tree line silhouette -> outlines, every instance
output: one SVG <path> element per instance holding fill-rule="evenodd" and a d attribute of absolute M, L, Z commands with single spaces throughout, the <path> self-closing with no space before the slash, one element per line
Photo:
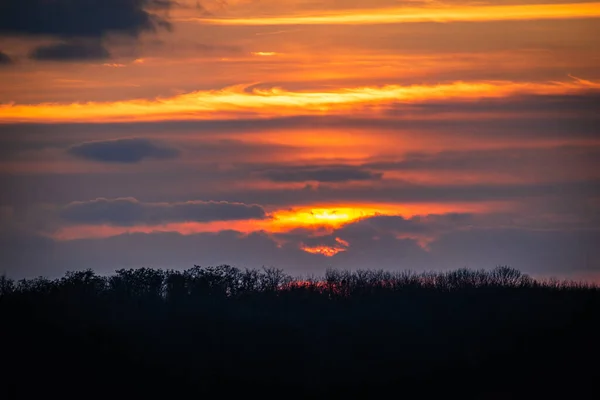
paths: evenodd
<path fill-rule="evenodd" d="M 600 288 L 591 284 L 552 279 L 539 281 L 508 267 L 498 267 L 490 271 L 461 269 L 449 272 L 327 271 L 324 277 L 293 278 L 279 269 L 243 270 L 225 265 L 205 268 L 198 266 L 185 271 L 148 269 L 122 269 L 109 276 L 100 276 L 90 270 L 71 272 L 56 280 L 41 278 L 16 281 L 0 276 L 0 337 L 3 348 L 0 356 L 5 372 L 1 392 L 23 396 L 39 391 L 44 393 L 110 395 L 256 395 L 263 397 L 348 397 L 454 393 L 471 398 L 490 398 L 494 395 L 554 394 L 563 389 L 570 394 L 589 389 L 600 375 L 596 364 L 600 351 Z"/>

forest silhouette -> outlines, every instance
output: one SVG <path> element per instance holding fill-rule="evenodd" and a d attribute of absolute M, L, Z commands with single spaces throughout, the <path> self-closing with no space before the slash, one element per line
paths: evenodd
<path fill-rule="evenodd" d="M 328 271 L 323 278 L 294 278 L 277 269 L 242 270 L 226 265 L 181 271 L 148 269 L 120 270 L 109 276 L 100 276 L 89 270 L 68 273 L 55 281 L 43 278 L 16 281 L 0 276 L 0 327 L 2 374 L 1 392 L 10 397 L 27 397 L 36 393 L 89 397 L 112 396 L 236 396 L 325 398 L 419 398 L 441 394 L 456 394 L 468 399 L 552 397 L 560 393 L 572 396 L 592 389 L 600 374 L 597 364 L 600 351 L 600 290 L 596 285 L 554 279 L 539 281 L 506 266 L 489 271 L 462 269 L 448 272 Z"/>

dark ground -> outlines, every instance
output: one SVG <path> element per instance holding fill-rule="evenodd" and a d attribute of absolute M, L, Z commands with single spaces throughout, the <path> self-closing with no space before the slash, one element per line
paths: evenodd
<path fill-rule="evenodd" d="M 59 280 L 50 281 L 42 279 L 14 282 L 0 277 L 0 361 L 2 365 L 0 398 L 29 398 L 35 395 L 88 398 L 162 396 L 292 398 L 423 398 L 445 396 L 480 399 L 594 398 L 600 379 L 600 290 L 585 285 L 559 282 L 537 282 L 506 266 L 490 272 L 462 270 L 435 274 L 388 273 L 380 271 L 345 272 L 329 271 L 323 280 L 296 281 L 277 270 L 243 271 L 224 266 L 212 268 L 194 268 L 183 273 L 148 269 L 120 271 L 110 277 L 100 277 L 89 271 L 71 273 Z"/>

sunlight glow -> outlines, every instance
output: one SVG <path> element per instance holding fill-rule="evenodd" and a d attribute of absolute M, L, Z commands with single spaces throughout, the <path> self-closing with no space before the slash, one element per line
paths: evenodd
<path fill-rule="evenodd" d="M 323 115 L 356 113 L 360 111 L 386 110 L 397 103 L 421 103 L 431 101 L 447 100 L 470 101 L 485 98 L 495 98 L 526 94 L 549 95 L 571 94 L 600 88 L 600 83 L 576 78 L 561 83 L 556 81 L 532 83 L 507 81 L 457 82 L 434 85 L 413 85 L 409 86 L 391 85 L 376 87 L 360 87 L 337 89 L 326 91 L 287 91 L 278 87 L 264 89 L 245 85 L 237 85 L 220 90 L 198 91 L 167 98 L 158 98 L 154 100 L 132 100 L 111 102 L 20 104 L 0 104 L 0 122 L 73 122 L 93 120 L 99 122 L 122 121 L 197 120 L 220 118 L 240 119 L 240 113 L 245 113 L 244 117 L 271 117 L 297 115 Z"/>
<path fill-rule="evenodd" d="M 325 227 L 336 228 L 363 218 L 380 214 L 388 214 L 391 210 L 371 208 L 359 207 L 354 208 L 350 207 L 339 207 L 335 208 L 313 208 L 293 210 L 278 211 L 273 214 L 272 226 L 287 229 L 294 227 Z"/>
<path fill-rule="evenodd" d="M 244 18 L 180 18 L 179 21 L 188 22 L 196 22 L 204 24 L 265 26 L 288 25 L 345 24 L 386 24 L 420 22 L 492 21 L 509 20 L 536 20 L 559 19 L 591 18 L 600 16 L 600 3 L 547 4 L 503 5 L 457 6 L 449 6 L 439 5 L 419 8 L 411 7 L 388 9 L 356 10 L 347 10 L 335 13 L 326 13 L 310 15 L 290 15 Z"/>
<path fill-rule="evenodd" d="M 277 55 L 279 53 L 273 52 L 252 52 L 251 54 L 255 56 L 262 56 L 266 57 L 273 56 Z"/>

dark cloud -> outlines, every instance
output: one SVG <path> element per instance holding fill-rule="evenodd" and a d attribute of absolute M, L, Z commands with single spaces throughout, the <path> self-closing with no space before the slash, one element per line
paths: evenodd
<path fill-rule="evenodd" d="M 175 138 L 168 142 L 176 144 L 178 148 L 184 148 L 186 155 L 207 164 L 229 160 L 235 160 L 235 164 L 241 166 L 235 170 L 240 174 L 243 167 L 240 163 L 256 160 L 264 160 L 266 154 L 288 154 L 292 156 L 303 149 L 293 146 L 271 143 L 265 143 L 224 139 L 219 141 L 213 139 L 188 141 L 184 139 L 177 142 Z M 39 159 L 40 152 L 47 149 L 58 148 L 64 149 L 81 144 L 82 132 L 67 131 L 60 134 L 51 135 L 43 134 L 33 129 L 19 136 L 19 141 L 10 136 L 0 134 L 0 161 L 28 152 L 31 158 Z M 119 140 L 122 132 L 105 132 L 102 142 Z M 243 175 L 247 177 L 252 170 L 248 169 Z M 165 147 L 158 142 L 151 142 L 156 146 Z M 144 139 L 151 141 L 148 137 Z"/>
<path fill-rule="evenodd" d="M 418 234 L 426 231 L 426 226 L 419 221 L 414 219 L 407 219 L 401 216 L 379 215 L 376 216 L 365 218 L 345 226 L 339 230 L 339 234 L 341 234 L 345 237 L 362 237 L 374 235 L 383 232 L 388 233 L 405 233 Z"/>
<path fill-rule="evenodd" d="M 13 35 L 36 35 L 66 37 L 101 37 L 109 33 L 115 33 L 136 36 L 145 31 L 151 31 L 159 27 L 169 27 L 168 22 L 160 12 L 171 5 L 171 1 L 167 0 L 31 0 L 3 0 L 0 4 L 0 34 Z"/>
<path fill-rule="evenodd" d="M 536 198 L 550 198 L 555 196 L 567 198 L 575 198 L 583 196 L 598 196 L 600 192 L 600 180 L 596 179 L 588 180 L 544 182 L 526 184 L 522 183 L 503 183 L 459 184 L 417 184 L 405 181 L 382 182 L 365 187 L 342 187 L 324 184 L 316 185 L 307 185 L 301 189 L 278 188 L 270 189 L 249 189 L 242 191 L 225 190 L 220 193 L 220 198 L 231 200 L 255 203 L 266 205 L 297 205 L 321 203 L 345 203 L 357 201 L 374 202 L 435 203 L 464 202 L 475 202 L 505 200 L 522 200 Z"/>
<path fill-rule="evenodd" d="M 155 159 L 168 159 L 177 157 L 180 154 L 178 150 L 159 144 L 143 138 L 128 138 L 115 140 L 88 142 L 73 146 L 68 149 L 69 153 L 75 156 L 90 160 L 111 163 L 136 163 L 148 158 Z"/>
<path fill-rule="evenodd" d="M 332 166 L 310 167 L 280 167 L 276 169 L 261 171 L 259 174 L 274 182 L 303 182 L 307 181 L 330 182 L 330 183 L 337 182 L 360 181 L 365 180 L 378 180 L 382 178 L 383 173 L 373 172 L 363 168 L 348 166 Z"/>
<path fill-rule="evenodd" d="M 32 59 L 43 61 L 61 61 L 65 62 L 76 61 L 92 61 L 109 59 L 111 56 L 108 50 L 98 41 L 89 42 L 87 41 L 80 41 L 76 42 L 65 42 L 54 44 L 39 46 L 32 51 L 29 56 Z"/>
<path fill-rule="evenodd" d="M 337 230 L 334 234 L 342 238 L 351 242 L 362 241 L 366 239 L 379 238 L 384 236 L 401 237 L 411 237 L 415 239 L 433 238 L 443 233 L 466 228 L 471 226 L 475 223 L 482 224 L 475 215 L 466 213 L 448 213 L 446 214 L 435 214 L 415 216 L 410 218 L 405 218 L 398 215 L 377 215 L 364 218 L 346 225 Z"/>
<path fill-rule="evenodd" d="M 5 65 L 9 65 L 13 63 L 13 60 L 6 54 L 1 51 L 0 52 L 0 66 Z"/>
<path fill-rule="evenodd" d="M 263 219 L 268 218 L 263 208 L 257 205 L 250 205 L 239 203 L 204 201 L 191 201 L 180 203 L 144 203 L 132 198 L 124 198 L 110 199 L 100 198 L 95 200 L 84 202 L 73 202 L 64 207 L 60 212 L 60 216 L 68 222 L 78 224 L 109 224 L 117 226 L 132 226 L 138 224 L 146 224 L 151 225 L 175 222 L 202 222 L 256 219 Z"/>
<path fill-rule="evenodd" d="M 556 275 L 582 278 L 600 274 L 600 252 L 596 244 L 600 238 L 600 229 L 546 229 L 511 226 L 503 226 L 499 221 L 508 221 L 512 217 L 499 215 L 442 214 L 406 219 L 401 217 L 377 216 L 353 223 L 324 236 L 310 236 L 309 232 L 300 231 L 275 236 L 289 242 L 289 248 L 304 243 L 314 246 L 320 245 L 336 247 L 337 237 L 349 243 L 345 250 L 328 259 L 327 266 L 335 268 L 369 268 L 429 270 L 444 270 L 456 268 L 492 268 L 498 265 L 510 265 L 530 274 Z M 423 237 L 428 239 L 426 249 L 420 241 Z"/>

